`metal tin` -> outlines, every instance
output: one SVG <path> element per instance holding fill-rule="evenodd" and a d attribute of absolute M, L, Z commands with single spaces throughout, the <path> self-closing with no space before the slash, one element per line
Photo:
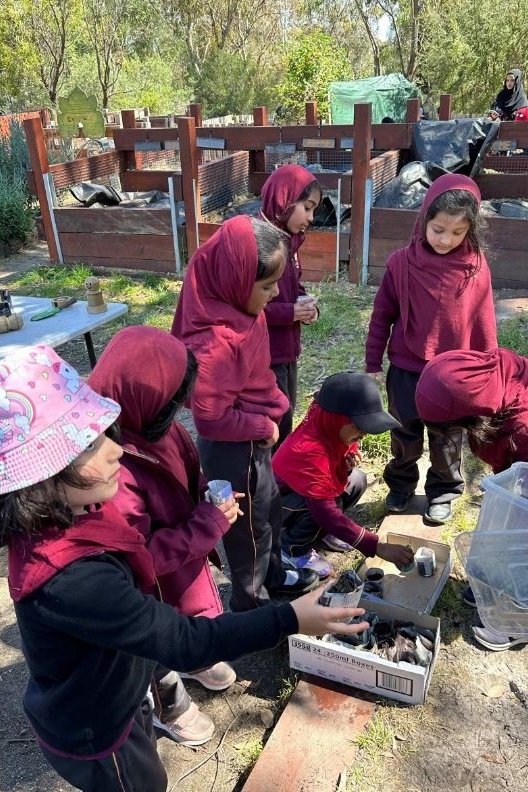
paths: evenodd
<path fill-rule="evenodd" d="M 418 572 L 421 576 L 428 577 L 433 575 L 436 570 L 436 559 L 434 550 L 427 547 L 419 547 L 415 554 L 415 560 Z"/>

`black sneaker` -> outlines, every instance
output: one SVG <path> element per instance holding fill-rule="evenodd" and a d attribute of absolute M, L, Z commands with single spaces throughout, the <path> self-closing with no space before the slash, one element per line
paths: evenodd
<path fill-rule="evenodd" d="M 385 500 L 385 504 L 386 508 L 389 513 L 399 513 L 405 511 L 409 504 L 410 499 L 414 496 L 414 492 L 406 493 L 401 493 L 390 491 Z"/>
<path fill-rule="evenodd" d="M 277 587 L 269 588 L 270 593 L 276 594 L 297 595 L 311 591 L 319 582 L 319 576 L 314 570 L 303 568 L 293 570 L 285 570 L 285 575 L 284 582 Z"/>
<path fill-rule="evenodd" d="M 470 585 L 468 583 L 463 590 L 462 594 L 462 598 L 465 603 L 473 608 L 477 608 L 477 606 L 474 594 Z"/>

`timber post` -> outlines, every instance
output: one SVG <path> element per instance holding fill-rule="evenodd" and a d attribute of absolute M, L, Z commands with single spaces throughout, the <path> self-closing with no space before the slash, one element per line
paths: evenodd
<path fill-rule="evenodd" d="M 50 207 L 47 192 L 46 194 L 44 175 L 50 173 L 50 167 L 44 135 L 40 117 L 23 120 L 33 173 L 36 194 L 39 202 L 45 235 L 51 262 L 55 264 L 61 263 L 61 258 L 56 241 L 52 218 L 53 209 Z"/>
<path fill-rule="evenodd" d="M 198 174 L 197 139 L 195 121 L 193 117 L 178 117 L 178 135 L 180 143 L 181 176 L 183 197 L 186 215 L 186 228 L 187 250 L 189 260 L 199 245 L 198 224 L 201 220 L 200 199 L 200 192 Z"/>
<path fill-rule="evenodd" d="M 348 276 L 350 282 L 359 283 L 363 260 L 366 184 L 369 175 L 371 146 L 371 103 L 360 103 L 354 105 L 354 111 L 352 173 L 352 210 L 351 217 Z"/>

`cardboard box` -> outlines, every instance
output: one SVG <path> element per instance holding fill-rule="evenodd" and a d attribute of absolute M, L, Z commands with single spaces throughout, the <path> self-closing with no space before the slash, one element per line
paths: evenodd
<path fill-rule="evenodd" d="M 438 599 L 446 583 L 452 568 L 452 557 L 450 545 L 431 541 L 423 538 L 388 532 L 386 537 L 387 543 L 394 544 L 410 545 L 415 552 L 420 547 L 429 547 L 435 551 L 437 566 L 435 574 L 430 577 L 424 577 L 419 574 L 416 567 L 405 575 L 401 573 L 395 565 L 378 557 L 372 558 L 367 558 L 358 571 L 363 580 L 366 570 L 371 567 L 377 567 L 383 569 L 385 573 L 383 580 L 383 601 L 393 603 L 419 612 L 430 613 Z M 371 610 L 375 609 L 371 603 Z"/>
<path fill-rule="evenodd" d="M 427 628 L 435 632 L 435 644 L 432 662 L 427 668 L 403 662 L 397 664 L 368 652 L 355 649 L 346 645 L 332 642 L 329 635 L 319 638 L 293 635 L 289 637 L 290 666 L 294 669 L 319 676 L 408 704 L 422 704 L 425 700 L 438 654 L 440 638 L 440 621 L 435 617 L 387 603 L 373 605 L 372 601 L 361 599 L 358 605 L 367 611 L 374 610 L 384 619 L 400 619 L 404 621 L 412 621 L 419 626 Z"/>
<path fill-rule="evenodd" d="M 416 568 L 404 575 L 391 563 L 379 558 L 366 559 L 359 572 L 361 578 L 369 567 L 378 567 L 384 569 L 383 588 L 384 600 L 361 599 L 358 605 L 368 611 L 376 611 L 382 619 L 395 619 L 414 622 L 417 626 L 426 627 L 435 633 L 435 644 L 432 663 L 426 668 L 404 662 L 394 663 L 369 652 L 357 649 L 342 643 L 335 643 L 331 635 L 320 638 L 295 635 L 289 637 L 290 666 L 295 669 L 319 676 L 408 704 L 420 704 L 425 701 L 437 656 L 440 642 L 440 620 L 429 615 L 444 587 L 452 567 L 451 549 L 448 545 L 423 538 L 388 532 L 386 538 L 389 543 L 411 545 L 416 552 L 418 547 L 425 546 L 434 549 L 437 563 L 436 573 L 430 577 L 420 576 Z"/>

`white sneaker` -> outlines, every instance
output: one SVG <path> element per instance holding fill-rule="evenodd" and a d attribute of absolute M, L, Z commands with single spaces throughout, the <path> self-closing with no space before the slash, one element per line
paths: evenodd
<path fill-rule="evenodd" d="M 528 636 L 524 637 L 511 638 L 507 634 L 503 634 L 491 628 L 481 627 L 473 627 L 472 630 L 476 641 L 491 651 L 503 651 L 511 648 L 517 645 L 528 644 Z"/>

